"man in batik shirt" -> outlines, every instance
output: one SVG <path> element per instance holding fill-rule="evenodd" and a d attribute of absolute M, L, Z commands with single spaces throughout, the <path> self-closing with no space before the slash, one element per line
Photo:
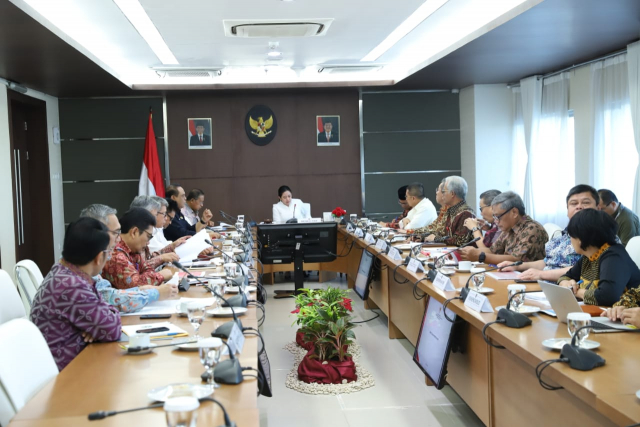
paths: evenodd
<path fill-rule="evenodd" d="M 153 229 L 155 225 L 155 218 L 151 213 L 142 208 L 133 208 L 126 212 L 120 220 L 122 233 L 120 242 L 116 245 L 113 256 L 104 267 L 103 275 L 115 288 L 124 289 L 146 286 L 157 286 L 170 279 L 174 273 L 170 268 L 164 268 L 158 272 L 145 260 L 145 248 L 153 237 Z"/>
<path fill-rule="evenodd" d="M 443 243 L 447 245 L 461 246 L 469 242 L 473 239 L 472 233 L 464 224 L 466 219 L 475 217 L 473 210 L 468 206 L 465 200 L 468 188 L 466 181 L 462 177 L 456 176 L 449 176 L 443 181 L 441 193 L 441 203 L 446 209 L 443 216 L 438 218 L 429 226 L 419 230 L 421 234 L 430 233 L 423 240 L 427 242 L 436 242 Z"/>
<path fill-rule="evenodd" d="M 545 244 L 548 240 L 548 236 L 543 226 L 526 215 L 523 201 L 516 193 L 508 191 L 500 194 L 492 201 L 492 207 L 494 222 L 501 230 L 501 234 L 497 241 L 488 249 L 480 249 L 472 247 L 463 248 L 459 251 L 463 260 L 477 261 L 490 264 L 498 264 L 504 261 L 521 261 L 525 262 L 545 259 Z"/>
<path fill-rule="evenodd" d="M 64 369 L 91 341 L 109 342 L 119 340 L 121 333 L 121 325 L 120 316 L 117 309 L 107 304 L 96 289 L 92 277 L 99 274 L 114 248 L 109 247 L 110 239 L 107 227 L 99 221 L 92 218 L 81 218 L 68 226 L 64 238 L 62 259 L 54 265 L 43 281 L 33 301 L 30 319 L 41 331 L 50 349 L 59 370 Z"/>

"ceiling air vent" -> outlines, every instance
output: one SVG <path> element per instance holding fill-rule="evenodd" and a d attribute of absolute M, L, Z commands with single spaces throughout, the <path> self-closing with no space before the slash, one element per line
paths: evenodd
<path fill-rule="evenodd" d="M 330 73 L 333 74 L 342 73 L 340 74 L 363 72 L 372 72 L 377 71 L 383 68 L 383 65 L 318 65 L 318 73 L 322 73 L 326 74 Z"/>
<path fill-rule="evenodd" d="M 224 20 L 223 24 L 226 37 L 260 38 L 308 37 L 325 35 L 333 19 L 306 19 L 304 20 Z"/>
<path fill-rule="evenodd" d="M 159 77 L 164 78 L 211 78 L 219 76 L 222 74 L 222 69 L 216 68 L 178 68 L 174 67 L 170 68 L 154 67 L 153 69 Z"/>

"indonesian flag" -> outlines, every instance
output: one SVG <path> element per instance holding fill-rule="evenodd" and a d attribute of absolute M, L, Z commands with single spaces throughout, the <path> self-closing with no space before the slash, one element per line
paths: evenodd
<path fill-rule="evenodd" d="M 189 120 L 188 123 L 188 141 L 190 141 L 190 138 L 195 135 L 196 135 L 196 131 L 195 120 Z"/>
<path fill-rule="evenodd" d="M 318 134 L 324 132 L 324 126 L 323 121 L 321 117 L 317 117 L 317 130 Z"/>
<path fill-rule="evenodd" d="M 158 155 L 155 136 L 153 128 L 152 115 L 150 111 L 145 141 L 145 146 L 142 169 L 140 178 L 138 195 L 156 195 L 161 197 L 165 197 L 165 192 L 161 170 Z"/>

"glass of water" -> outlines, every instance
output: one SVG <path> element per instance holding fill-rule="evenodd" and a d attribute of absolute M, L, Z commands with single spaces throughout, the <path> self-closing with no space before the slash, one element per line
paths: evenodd
<path fill-rule="evenodd" d="M 483 268 L 472 268 L 471 267 L 470 272 L 473 276 L 472 277 L 472 282 L 474 287 L 476 291 L 480 291 L 484 283 L 485 279 L 485 269 Z"/>
<path fill-rule="evenodd" d="M 569 334 L 572 338 L 575 334 L 576 330 L 582 327 L 590 325 L 590 321 L 591 317 L 590 314 L 582 312 L 573 312 L 567 314 L 567 325 Z M 586 339 L 589 336 L 590 330 L 588 327 L 578 332 L 577 343 L 579 347 Z"/>
<path fill-rule="evenodd" d="M 526 286 L 521 284 L 512 284 L 507 286 L 509 299 L 511 302 L 510 309 L 516 312 L 519 312 L 521 308 L 524 304 L 526 294 L 520 292 L 526 291 Z"/>
<path fill-rule="evenodd" d="M 164 404 L 164 409 L 166 416 L 167 427 L 196 427 L 197 419 L 197 410 L 199 407 L 199 403 L 198 399 L 192 396 L 181 396 L 167 399 Z"/>
<path fill-rule="evenodd" d="M 218 388 L 221 386 L 214 381 L 213 369 L 217 364 L 221 356 L 222 342 L 219 338 L 207 338 L 199 341 L 198 345 L 200 358 L 201 362 L 207 371 L 208 375 L 208 384 L 213 388 Z"/>
<path fill-rule="evenodd" d="M 194 329 L 194 336 L 198 341 L 200 338 L 198 334 L 199 329 L 203 322 L 205 317 L 205 306 L 201 303 L 196 302 L 192 302 L 187 305 L 187 312 L 189 321 Z"/>

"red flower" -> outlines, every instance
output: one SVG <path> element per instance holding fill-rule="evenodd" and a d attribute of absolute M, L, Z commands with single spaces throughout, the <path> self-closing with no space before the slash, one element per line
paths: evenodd
<path fill-rule="evenodd" d="M 348 298 L 343 298 L 343 301 L 339 304 L 347 310 L 349 311 L 353 311 L 352 306 L 352 300 Z"/>
<path fill-rule="evenodd" d="M 298 306 L 295 310 L 291 311 L 292 314 L 296 314 L 300 312 L 300 308 Z"/>
<path fill-rule="evenodd" d="M 337 217 L 341 217 L 345 215 L 346 213 L 346 211 L 340 207 L 336 207 L 332 212 L 333 215 Z"/>
<path fill-rule="evenodd" d="M 315 303 L 311 302 L 306 305 L 308 306 L 313 306 L 314 304 Z"/>

